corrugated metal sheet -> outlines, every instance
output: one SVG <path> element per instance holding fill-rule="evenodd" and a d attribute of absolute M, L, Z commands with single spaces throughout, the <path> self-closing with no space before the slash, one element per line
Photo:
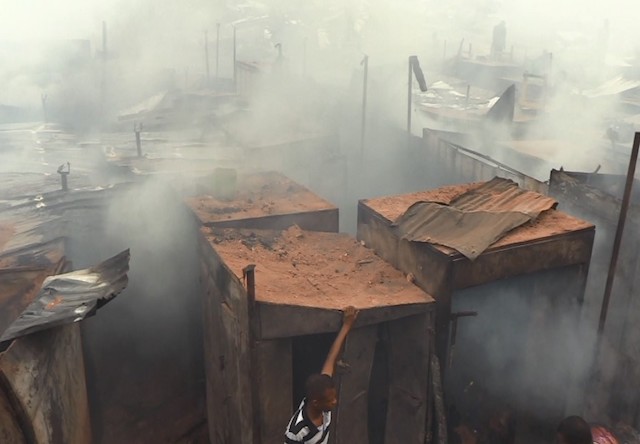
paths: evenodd
<path fill-rule="evenodd" d="M 33 196 L 28 195 L 6 200 L 0 200 L 0 342 L 25 334 L 82 319 L 92 313 L 126 287 L 129 253 L 125 251 L 95 267 L 60 275 L 66 266 L 65 249 L 65 239 L 71 229 L 70 222 L 83 216 L 77 210 L 92 210 L 105 207 L 115 192 L 129 185 L 77 190 L 66 192 L 54 191 Z"/>
<path fill-rule="evenodd" d="M 532 218 L 536 217 L 542 212 L 557 206 L 557 202 L 553 199 L 547 196 L 520 188 L 517 183 L 508 179 L 496 177 L 477 188 L 470 190 L 454 199 L 450 205 L 462 211 L 468 212 L 477 211 L 483 211 L 497 213 L 502 213 L 517 212 L 526 214 Z"/>
<path fill-rule="evenodd" d="M 432 202 L 416 202 L 401 216 L 393 224 L 402 238 L 412 241 L 443 245 L 455 249 L 471 260 L 475 259 L 492 244 L 509 231 L 536 218 L 542 212 L 555 207 L 558 203 L 549 197 L 519 188 L 517 184 L 510 180 L 501 178 L 496 178 L 455 198 L 449 206 Z"/>
<path fill-rule="evenodd" d="M 108 302 L 121 292 L 127 285 L 128 280 L 127 276 L 130 255 L 128 249 L 94 267 L 53 276 L 46 277 L 34 300 L 7 329 L 2 332 L 1 341 L 5 341 L 23 335 L 60 325 L 76 322 L 95 312 L 95 310 Z"/>
<path fill-rule="evenodd" d="M 610 79 L 594 89 L 583 91 L 583 95 L 589 98 L 593 98 L 609 96 L 618 94 L 640 87 L 640 81 L 636 80 L 627 79 L 622 76 L 617 76 L 617 77 Z"/>

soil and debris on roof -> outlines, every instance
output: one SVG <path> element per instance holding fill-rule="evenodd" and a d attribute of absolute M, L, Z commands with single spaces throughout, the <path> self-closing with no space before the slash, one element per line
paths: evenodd
<path fill-rule="evenodd" d="M 432 298 L 413 284 L 411 279 L 378 257 L 374 252 L 346 234 L 309 232 L 294 226 L 283 232 L 269 231 L 202 228 L 202 232 L 228 266 L 238 278 L 242 279 L 242 269 L 249 263 L 256 264 L 256 298 L 258 302 L 295 305 L 331 309 L 341 309 L 348 305 L 364 308 L 410 304 L 425 304 L 433 302 Z"/>
<path fill-rule="evenodd" d="M 557 203 L 553 200 L 535 192 L 513 193 L 513 189 L 518 189 L 516 184 L 505 179 L 497 178 L 485 183 L 475 183 L 447 186 L 432 190 L 393 196 L 364 200 L 363 203 L 385 218 L 391 223 L 395 222 L 401 226 L 412 214 L 410 210 L 415 203 L 426 202 L 442 204 L 425 208 L 431 221 L 434 209 L 455 206 L 457 202 L 470 213 L 481 211 L 487 214 L 494 213 L 500 219 L 506 212 L 516 215 L 523 214 L 519 225 L 503 227 L 497 235 L 484 233 L 493 222 L 481 221 L 466 228 L 465 237 L 475 242 L 485 238 L 485 249 L 530 242 L 540 239 L 593 228 L 592 224 L 554 209 Z M 485 250 L 474 247 L 467 248 L 459 243 L 446 245 L 440 236 L 436 236 L 432 224 L 426 224 L 415 239 L 432 243 L 439 249 L 445 252 L 451 252 L 459 246 L 462 253 L 475 258 Z M 451 231 L 456 239 L 459 234 L 459 219 L 449 217 L 450 221 L 443 226 L 439 223 L 440 230 Z M 535 217 L 525 214 L 530 211 Z M 453 236 L 446 235 L 447 240 Z M 404 234 L 408 233 L 405 226 Z M 421 221 L 426 223 L 423 216 Z"/>
<path fill-rule="evenodd" d="M 305 187 L 276 172 L 262 172 L 242 175 L 233 180 L 229 198 L 220 195 L 215 188 L 215 181 L 213 177 L 208 178 L 209 182 L 200 188 L 204 195 L 186 198 L 187 203 L 203 223 L 211 223 L 224 220 L 241 219 L 279 214 L 289 214 L 309 211 L 328 210 L 336 210 L 334 206 Z M 227 183 L 224 188 L 230 188 Z"/>

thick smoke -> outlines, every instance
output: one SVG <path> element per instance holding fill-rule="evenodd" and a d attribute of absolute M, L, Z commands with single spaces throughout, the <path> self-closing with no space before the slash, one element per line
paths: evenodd
<path fill-rule="evenodd" d="M 547 79 L 543 108 L 519 134 L 486 123 L 455 128 L 471 134 L 479 149 L 499 159 L 515 141 L 527 141 L 527 155 L 544 157 L 548 165 L 622 171 L 627 148 L 625 136 L 612 145 L 606 130 L 626 117 L 618 96 L 598 87 L 621 74 L 629 80 L 638 80 L 634 5 L 627 2 L 523 2 L 474 1 L 278 0 L 251 2 L 190 0 L 182 2 L 60 0 L 11 2 L 0 17 L 0 123 L 36 122 L 21 134 L 25 141 L 21 148 L 0 146 L 1 170 L 51 172 L 69 156 L 48 152 L 37 131 L 45 119 L 77 135 L 73 143 L 92 141 L 109 155 L 134 156 L 133 123 L 144 123 L 143 140 L 147 157 L 188 157 L 185 145 L 204 147 L 194 158 L 233 160 L 247 168 L 278 169 L 340 205 L 342 231 L 356 233 L 356 200 L 440 186 L 452 178 L 428 157 L 418 137 L 428 122 L 416 103 L 431 94 L 437 82 L 455 84 L 456 60 L 463 56 L 488 61 L 493 27 L 504 20 L 507 31 L 505 59 Z M 115 356 L 123 352 L 147 370 L 156 357 L 181 356 L 180 371 L 197 364 L 190 322 L 197 318 L 179 302 L 198 295 L 197 280 L 196 249 L 191 222 L 154 180 L 117 200 L 98 223 L 100 231 L 76 238 L 72 252 L 79 267 L 131 246 L 131 284 L 127 293 L 88 324 L 88 340 Z M 480 376 L 495 396 L 518 408 L 544 406 L 567 380 L 556 369 L 579 368 L 571 377 L 582 383 L 591 364 L 593 342 L 591 313 L 578 323 L 580 308 L 570 303 L 557 308 L 553 323 L 539 319 L 526 330 L 538 343 L 528 345 L 520 316 L 556 309 L 539 306 L 516 284 L 502 288 L 479 289 L 473 296 L 462 295 L 458 309 L 478 309 L 479 318 L 461 321 L 460 336 L 488 338 L 486 343 L 459 345 L 454 362 L 463 354 L 482 363 L 473 375 L 458 374 L 459 383 Z M 422 95 L 413 84 L 412 138 L 406 134 L 408 56 L 418 55 L 430 90 Z M 233 39 L 235 28 L 237 59 L 261 74 L 238 70 L 242 96 L 212 110 L 208 105 L 190 105 L 192 99 L 233 93 Z M 148 113 L 120 122 L 120 113 L 154 96 L 166 97 L 163 105 L 176 111 L 163 121 Z M 504 90 L 478 75 L 482 85 L 473 85 L 472 92 L 484 89 L 477 108 L 484 113 Z M 366 119 L 363 145 L 361 139 L 363 74 L 362 58 L 369 55 Z M 506 350 L 543 351 L 546 356 L 520 355 L 518 373 L 509 374 Z M 107 382 L 117 384 L 135 365 L 116 370 Z M 587 307 L 597 306 L 598 290 L 587 294 Z M 460 105 L 464 89 L 442 106 Z M 195 174 L 175 166 L 186 182 Z M 122 181 L 118 170 L 103 181 Z M 522 399 L 522 394 L 535 392 L 540 399 Z M 96 396 L 109 396 L 106 382 Z M 216 50 L 217 23 L 220 28 L 219 54 Z M 205 34 L 208 40 L 209 64 L 205 59 Z M 106 53 L 103 49 L 103 22 L 106 26 Z"/>

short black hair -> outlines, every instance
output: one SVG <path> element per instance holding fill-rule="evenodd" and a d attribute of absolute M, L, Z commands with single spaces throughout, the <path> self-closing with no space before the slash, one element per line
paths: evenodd
<path fill-rule="evenodd" d="M 561 435 L 567 444 L 592 444 L 593 440 L 590 426 L 584 419 L 578 416 L 569 416 L 561 421 L 557 429 L 557 433 Z"/>
<path fill-rule="evenodd" d="M 324 374 L 311 374 L 307 379 L 305 385 L 305 395 L 308 400 L 319 400 L 323 397 L 326 390 L 331 389 L 335 389 L 335 384 L 331 376 Z"/>

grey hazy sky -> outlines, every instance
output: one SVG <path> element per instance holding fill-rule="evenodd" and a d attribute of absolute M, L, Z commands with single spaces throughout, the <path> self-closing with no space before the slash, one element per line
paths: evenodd
<path fill-rule="evenodd" d="M 96 34 L 102 20 L 113 17 L 118 6 L 124 5 L 123 0 L 2 0 L 2 11 L 0 15 L 0 40 L 46 40 L 58 38 L 66 39 L 71 38 L 86 38 L 91 35 Z"/>

